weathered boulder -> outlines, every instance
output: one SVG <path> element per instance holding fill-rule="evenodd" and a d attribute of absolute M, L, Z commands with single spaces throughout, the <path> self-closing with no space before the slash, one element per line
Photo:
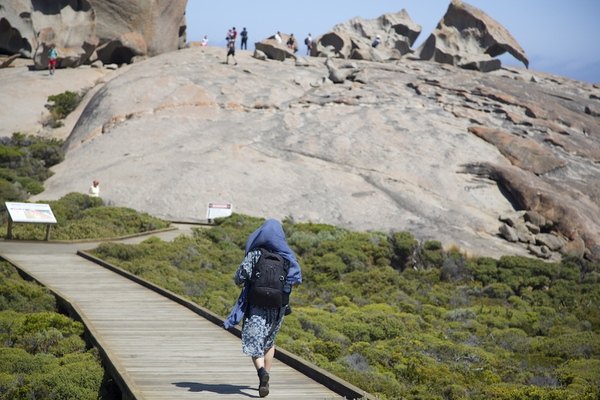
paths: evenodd
<path fill-rule="evenodd" d="M 537 244 L 547 246 L 550 250 L 555 251 L 559 250 L 566 245 L 567 241 L 560 237 L 556 235 L 547 233 L 541 233 L 537 235 L 536 234 L 535 239 Z"/>
<path fill-rule="evenodd" d="M 524 51 L 512 36 L 505 28 L 482 11 L 460 0 L 453 0 L 444 16 L 435 29 L 423 44 L 416 50 L 422 60 L 432 60 L 442 63 L 451 64 L 467 69 L 473 69 L 485 72 L 496 70 L 502 66 L 500 60 L 493 58 L 508 52 L 528 67 L 528 59 Z"/>
<path fill-rule="evenodd" d="M 352 39 L 346 32 L 329 32 L 315 39 L 316 44 L 311 51 L 311 55 L 316 56 L 336 57 L 343 58 L 348 58 L 352 49 Z"/>
<path fill-rule="evenodd" d="M 504 224 L 500 226 L 499 231 L 500 235 L 506 240 L 510 242 L 517 242 L 519 241 L 519 237 L 516 230 L 510 226 L 506 224 Z"/>
<path fill-rule="evenodd" d="M 120 64 L 127 63 L 131 63 L 134 57 L 141 56 L 148 54 L 147 44 L 143 37 L 137 32 L 129 32 L 121 35 L 118 39 L 112 40 L 100 46 L 96 50 L 97 58 L 91 61 L 96 61 L 98 60 L 105 64 L 114 63 Z"/>
<path fill-rule="evenodd" d="M 123 35 L 136 32 L 143 40 L 147 49 L 147 55 L 152 56 L 176 50 L 184 47 L 186 33 L 185 8 L 188 0 L 89 0 L 96 15 L 96 33 L 100 40 L 101 45 L 113 40 L 122 41 Z M 140 49 L 140 44 L 136 43 L 134 47 Z"/>
<path fill-rule="evenodd" d="M 333 62 L 331 58 L 327 58 L 325 64 L 328 69 L 329 73 L 328 78 L 334 83 L 343 83 L 346 79 L 353 71 L 349 69 L 341 69 L 336 66 Z"/>
<path fill-rule="evenodd" d="M 530 252 L 534 255 L 540 258 L 547 259 L 551 257 L 552 255 L 551 251 L 548 247 L 544 245 L 538 246 L 531 244 L 530 243 L 527 247 Z"/>
<path fill-rule="evenodd" d="M 255 50 L 253 54 L 253 57 L 259 60 L 266 61 L 267 59 L 267 57 L 265 53 L 260 50 L 256 49 Z"/>
<path fill-rule="evenodd" d="M 524 220 L 538 227 L 543 228 L 547 226 L 548 222 L 544 217 L 537 212 L 533 211 L 527 211 L 524 215 Z"/>
<path fill-rule="evenodd" d="M 285 34 L 281 34 L 282 42 L 278 43 L 274 36 L 272 36 L 259 42 L 255 42 L 255 51 L 259 51 L 266 55 L 267 58 L 272 60 L 283 61 L 287 58 L 291 58 L 296 59 L 296 55 L 295 55 L 293 50 L 287 47 L 285 44 L 289 37 L 289 35 Z"/>
<path fill-rule="evenodd" d="M 518 238 L 519 242 L 526 243 L 530 243 L 534 244 L 536 242 L 536 238 L 527 226 L 527 225 L 521 222 L 519 222 L 512 228 L 516 231 Z"/>
<path fill-rule="evenodd" d="M 20 54 L 26 57 L 32 57 L 34 51 L 37 45 L 32 19 L 33 9 L 30 0 L 12 0 L 4 2 L 0 5 L 0 50 L 5 53 L 12 54 Z"/>
<path fill-rule="evenodd" d="M 20 54 L 25 57 L 32 58 L 37 69 L 47 68 L 47 50 L 51 44 L 56 45 L 59 57 L 57 67 L 73 67 L 100 59 L 104 63 L 129 63 L 137 56 L 151 56 L 179 49 L 185 46 L 185 12 L 186 0 L 155 0 L 151 1 L 137 0 L 82 0 L 78 1 L 62 0 L 52 1 L 30 0 L 6 0 L 0 7 L 0 50 L 9 54 Z"/>
<path fill-rule="evenodd" d="M 591 260 L 600 260 L 600 233 L 597 228 L 600 224 L 600 208 L 598 204 L 591 202 L 582 195 L 582 199 L 576 203 L 569 194 L 559 191 L 550 183 L 545 182 L 534 174 L 514 166 L 503 166 L 482 163 L 466 165 L 467 170 L 475 174 L 487 177 L 496 181 L 501 189 L 518 209 L 535 211 L 545 218 L 554 222 L 554 227 L 558 233 L 570 240 L 582 240 Z M 536 236 L 536 242 L 546 246 L 552 250 L 559 250 L 567 242 L 555 235 L 541 233 Z"/>
<path fill-rule="evenodd" d="M 40 69 L 47 68 L 47 51 L 50 44 L 56 45 L 59 55 L 57 67 L 78 66 L 89 57 L 98 41 L 95 35 L 95 18 L 89 2 L 85 0 L 75 2 L 64 0 L 49 2 L 37 1 L 9 0 L 0 9 L 0 48 L 9 53 L 17 53 L 34 59 L 35 68 Z"/>
<path fill-rule="evenodd" d="M 0 59 L 0 68 L 6 68 L 10 66 L 19 56 L 19 54 L 13 54 L 13 55 L 6 58 L 4 58 Z"/>
<path fill-rule="evenodd" d="M 412 20 L 404 9 L 397 13 L 385 14 L 375 19 L 367 20 L 358 17 L 337 25 L 329 32 L 315 39 L 316 44 L 311 51 L 311 55 L 316 56 L 348 58 L 373 61 L 382 61 L 399 58 L 403 55 L 412 52 L 411 48 L 421 31 L 421 27 Z M 376 48 L 372 48 L 372 41 L 379 35 L 382 43 Z"/>

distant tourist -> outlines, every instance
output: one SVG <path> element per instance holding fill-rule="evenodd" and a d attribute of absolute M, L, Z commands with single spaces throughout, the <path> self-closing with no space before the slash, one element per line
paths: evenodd
<path fill-rule="evenodd" d="M 55 44 L 51 44 L 48 53 L 48 67 L 50 75 L 54 75 L 56 67 L 58 54 L 56 48 Z"/>
<path fill-rule="evenodd" d="M 245 26 L 240 34 L 241 40 L 241 44 L 240 49 L 247 50 L 248 31 L 247 30 Z"/>
<path fill-rule="evenodd" d="M 305 54 L 310 55 L 311 53 L 312 46 L 313 44 L 313 40 L 311 34 L 312 33 L 308 33 L 308 36 L 305 38 L 304 43 L 305 44 L 307 49 L 307 53 Z"/>
<path fill-rule="evenodd" d="M 372 43 L 372 47 L 374 48 L 378 47 L 381 42 L 381 38 L 378 34 Z"/>
<path fill-rule="evenodd" d="M 298 49 L 295 38 L 293 32 L 288 39 L 288 40 L 286 44 L 288 48 L 289 48 L 294 51 L 295 53 Z"/>
<path fill-rule="evenodd" d="M 269 219 L 248 237 L 245 247 L 245 256 L 234 276 L 234 282 L 238 285 L 244 285 L 239 297 L 229 316 L 224 323 L 224 327 L 228 329 L 236 325 L 243 320 L 242 335 L 242 352 L 251 357 L 259 379 L 259 397 L 266 397 L 269 393 L 269 376 L 275 352 L 275 338 L 282 325 L 284 315 L 290 314 L 289 301 L 289 296 L 292 286 L 302 282 L 300 266 L 293 251 L 288 246 L 281 222 L 273 219 Z M 269 269 L 277 272 L 273 274 L 261 274 L 257 272 L 265 266 Z M 276 284 L 281 286 L 270 291 L 263 288 L 273 288 Z M 261 261 L 264 256 L 266 260 L 274 260 L 268 263 Z M 264 293 L 276 293 L 273 298 Z M 264 279 L 272 275 L 275 279 Z"/>
<path fill-rule="evenodd" d="M 100 191 L 100 185 L 99 187 L 100 182 L 98 180 L 94 180 L 88 191 L 89 196 L 94 197 L 99 197 Z"/>
<path fill-rule="evenodd" d="M 274 38 L 277 42 L 279 44 L 283 43 L 282 42 L 282 40 L 281 35 L 279 31 L 278 30 L 276 34 L 275 34 Z"/>
<path fill-rule="evenodd" d="M 235 57 L 235 41 L 232 36 L 227 42 L 227 49 L 226 64 L 229 64 L 229 59 L 230 55 L 233 59 L 234 63 L 234 65 L 237 65 L 237 61 Z"/>
<path fill-rule="evenodd" d="M 233 27 L 232 30 L 232 38 L 234 42 L 234 45 L 237 38 L 237 32 L 235 27 Z"/>
<path fill-rule="evenodd" d="M 208 39 L 207 35 L 204 35 L 203 40 L 202 38 L 201 46 L 204 47 L 208 46 Z"/>

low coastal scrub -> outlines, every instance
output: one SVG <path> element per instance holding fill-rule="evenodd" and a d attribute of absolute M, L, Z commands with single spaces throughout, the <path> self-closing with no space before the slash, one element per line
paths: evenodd
<path fill-rule="evenodd" d="M 82 94 L 70 91 L 66 91 L 59 94 L 49 96 L 47 108 L 49 109 L 50 115 L 46 124 L 52 126 L 53 128 L 57 128 L 63 125 L 62 120 L 68 116 L 73 111 L 74 111 L 81 101 L 84 94 Z"/>
<path fill-rule="evenodd" d="M 105 206 L 100 198 L 78 193 L 70 193 L 55 201 L 41 201 L 50 205 L 57 222 L 51 229 L 51 239 L 58 240 L 98 239 L 118 237 L 151 231 L 168 227 L 170 223 L 145 213 L 141 213 L 129 208 Z M 46 226 L 34 224 L 14 224 L 12 233 L 14 239 L 35 240 L 41 240 L 45 238 Z"/>
<path fill-rule="evenodd" d="M 0 261 L 0 399 L 5 400 L 50 399 L 75 400 L 114 399 L 115 388 L 106 377 L 99 358 L 97 350 L 87 347 L 82 337 L 84 329 L 82 324 L 57 312 L 55 299 L 48 290 L 32 282 L 24 281 L 10 264 Z"/>
<path fill-rule="evenodd" d="M 499 259 L 466 257 L 458 249 L 444 250 L 438 241 L 419 242 L 409 233 L 356 232 L 321 224 L 298 224 L 286 219 L 284 226 L 289 243 L 296 253 L 303 268 L 303 284 L 294 290 L 292 297 L 293 313 L 286 318 L 278 339 L 278 345 L 333 373 L 382 399 L 581 399 L 598 400 L 600 392 L 600 265 L 568 258 L 560 263 L 548 263 L 528 258 L 507 256 Z M 193 237 L 182 236 L 168 243 L 153 237 L 138 245 L 104 243 L 94 251 L 95 255 L 187 298 L 223 316 L 227 315 L 240 290 L 233 284 L 232 276 L 242 258 L 245 239 L 264 220 L 235 214 L 230 218 L 219 220 L 213 229 L 196 229 Z"/>
<path fill-rule="evenodd" d="M 43 182 L 52 175 L 50 168 L 64 160 L 64 153 L 62 149 L 63 142 L 59 140 L 26 135 L 21 133 L 15 133 L 9 138 L 0 138 L 0 211 L 4 211 L 4 202 L 9 201 L 24 201 L 31 195 L 43 192 Z"/>

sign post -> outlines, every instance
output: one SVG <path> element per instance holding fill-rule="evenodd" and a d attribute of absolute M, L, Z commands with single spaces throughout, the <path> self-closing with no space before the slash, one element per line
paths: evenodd
<path fill-rule="evenodd" d="M 51 224 L 56 224 L 57 221 L 49 205 L 50 204 L 34 203 L 5 202 L 5 203 L 9 218 L 6 239 L 12 239 L 12 231 L 13 223 L 24 223 L 47 224 L 45 240 L 49 240 L 49 236 Z"/>
<path fill-rule="evenodd" d="M 231 216 L 233 211 L 231 203 L 208 203 L 207 212 L 207 219 L 209 223 L 216 218 L 227 217 Z"/>

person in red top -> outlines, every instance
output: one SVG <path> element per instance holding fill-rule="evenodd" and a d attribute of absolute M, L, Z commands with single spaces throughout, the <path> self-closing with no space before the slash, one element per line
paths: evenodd
<path fill-rule="evenodd" d="M 53 75 L 55 71 L 57 62 L 57 53 L 56 46 L 53 44 L 51 44 L 48 53 L 48 67 L 50 75 Z"/>

